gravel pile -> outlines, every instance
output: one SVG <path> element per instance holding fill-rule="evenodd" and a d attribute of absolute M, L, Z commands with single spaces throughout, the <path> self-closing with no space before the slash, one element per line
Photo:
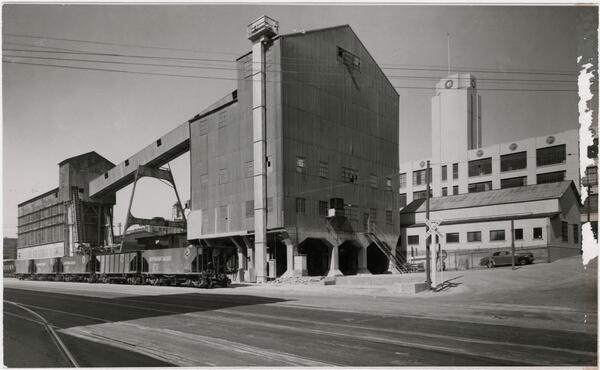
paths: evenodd
<path fill-rule="evenodd" d="M 322 284 L 325 277 L 311 277 L 306 276 L 302 277 L 291 277 L 281 278 L 281 277 L 276 279 L 271 282 L 273 284 L 286 284 L 295 285 Z"/>

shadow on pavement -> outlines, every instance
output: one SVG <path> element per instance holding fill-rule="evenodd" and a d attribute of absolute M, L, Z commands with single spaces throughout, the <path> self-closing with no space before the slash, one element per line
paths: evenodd
<path fill-rule="evenodd" d="M 434 289 L 434 292 L 442 292 L 458 286 L 462 284 L 463 283 L 454 283 L 453 281 L 463 277 L 463 275 L 461 275 L 448 280 L 447 280 L 443 282 Z"/>
<path fill-rule="evenodd" d="M 33 291 L 5 288 L 4 293 L 4 299 L 28 306 L 44 316 L 51 323 L 61 328 L 65 328 L 83 325 L 98 324 L 104 322 L 116 322 L 144 318 L 179 314 L 224 309 L 241 306 L 260 305 L 289 301 L 285 299 L 263 297 L 259 296 L 203 293 L 191 293 L 160 295 L 146 295 L 109 298 L 50 292 Z"/>

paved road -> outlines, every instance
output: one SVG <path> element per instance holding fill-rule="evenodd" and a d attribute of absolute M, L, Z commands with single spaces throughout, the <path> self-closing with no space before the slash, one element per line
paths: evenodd
<path fill-rule="evenodd" d="M 38 313 L 54 326 L 65 344 L 83 366 L 163 366 L 167 363 L 180 366 L 493 366 L 525 365 L 596 366 L 596 337 L 585 333 L 422 318 L 401 315 L 384 315 L 334 311 L 301 306 L 289 297 L 282 299 L 253 295 L 183 291 L 179 294 L 176 288 L 165 288 L 168 294 L 149 295 L 95 294 L 100 285 L 75 284 L 78 288 L 68 292 L 61 283 L 47 283 L 42 290 L 5 288 L 4 301 L 16 302 Z M 14 315 L 27 316 L 5 303 L 5 363 L 9 366 L 66 366 L 59 352 L 52 352 L 52 342 L 44 341 L 43 326 Z"/>

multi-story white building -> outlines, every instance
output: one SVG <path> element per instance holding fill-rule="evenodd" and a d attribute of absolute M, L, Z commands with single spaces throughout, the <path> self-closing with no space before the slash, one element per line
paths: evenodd
<path fill-rule="evenodd" d="M 572 180 L 579 191 L 579 148 L 578 131 L 574 129 L 550 135 L 535 137 L 482 147 L 481 110 L 481 97 L 477 95 L 476 80 L 471 74 L 459 73 L 441 80 L 436 87 L 436 95 L 432 99 L 432 157 L 408 162 L 400 163 L 400 206 L 404 207 L 414 200 L 424 198 L 426 189 L 426 162 L 430 160 L 432 197 L 437 197 L 529 185 Z"/>

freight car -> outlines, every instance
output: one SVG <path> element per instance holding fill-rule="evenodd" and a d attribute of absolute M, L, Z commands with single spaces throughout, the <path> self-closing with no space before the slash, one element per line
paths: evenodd
<path fill-rule="evenodd" d="M 14 277 L 15 275 L 16 268 L 15 267 L 15 260 L 13 259 L 5 259 L 3 264 L 4 265 L 3 276 L 6 277 Z"/>
<path fill-rule="evenodd" d="M 217 248 L 212 248 L 196 246 L 189 246 L 184 248 L 151 249 L 149 250 L 91 255 L 76 255 L 70 257 L 15 261 L 16 271 L 16 276 L 21 279 L 42 280 L 99 282 L 108 283 L 143 284 L 162 285 L 178 285 L 210 288 L 216 285 L 226 287 L 231 283 L 225 272 L 225 255 Z"/>

